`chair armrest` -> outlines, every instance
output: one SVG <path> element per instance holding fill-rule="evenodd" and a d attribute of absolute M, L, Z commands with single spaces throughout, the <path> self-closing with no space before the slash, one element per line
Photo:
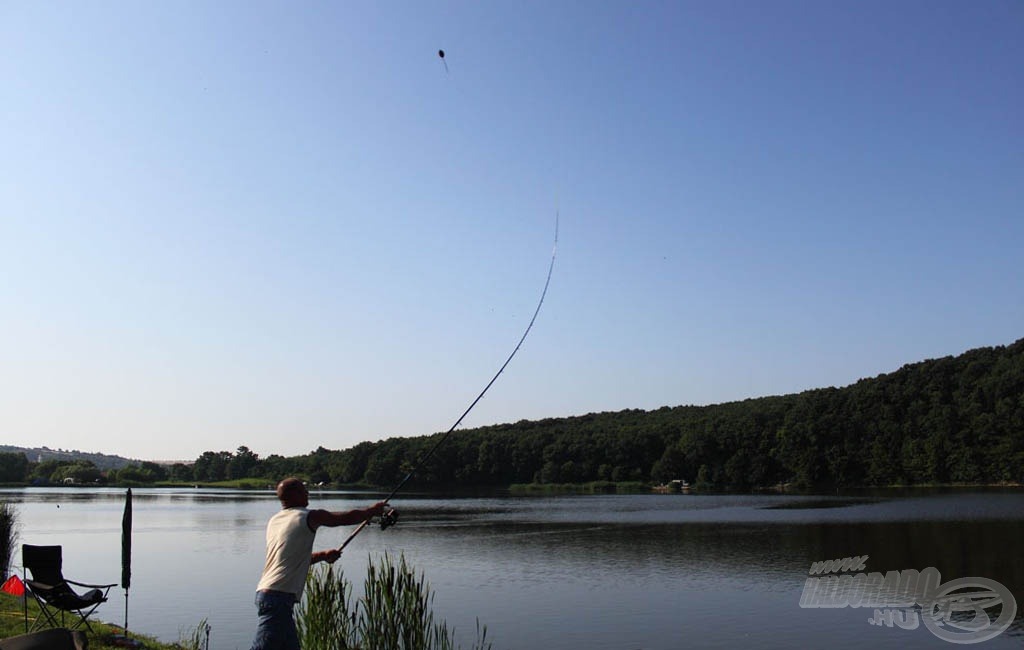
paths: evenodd
<path fill-rule="evenodd" d="M 93 584 L 83 583 L 65 579 L 66 583 L 82 587 L 96 588 L 101 589 L 108 589 L 112 587 L 116 586 L 117 583 L 98 585 L 100 584 Z"/>
<path fill-rule="evenodd" d="M 23 582 L 27 585 L 33 590 L 38 591 L 48 591 L 53 590 L 56 586 L 28 579 Z"/>

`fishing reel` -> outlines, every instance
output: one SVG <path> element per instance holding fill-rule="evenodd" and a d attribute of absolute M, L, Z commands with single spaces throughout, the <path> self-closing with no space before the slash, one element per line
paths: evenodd
<path fill-rule="evenodd" d="M 380 527 L 382 531 L 396 524 L 398 520 L 398 512 L 393 508 L 389 508 L 380 515 Z"/>

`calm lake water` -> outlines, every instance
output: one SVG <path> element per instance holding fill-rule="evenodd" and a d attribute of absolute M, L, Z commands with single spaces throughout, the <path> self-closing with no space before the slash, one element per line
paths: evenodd
<path fill-rule="evenodd" d="M 800 607 L 801 594 L 812 562 L 867 554 L 867 572 L 938 568 L 944 583 L 956 578 L 981 577 L 996 581 L 1016 597 L 1017 614 L 1009 629 L 980 646 L 988 649 L 1024 646 L 1024 491 L 989 489 L 861 493 L 839 496 L 737 495 L 625 495 L 534 497 L 471 497 L 401 496 L 393 502 L 402 515 L 399 525 L 386 531 L 368 527 L 348 548 L 341 562 L 348 577 L 361 584 L 369 556 L 400 552 L 425 575 L 435 593 L 435 613 L 457 629 L 465 647 L 472 646 L 478 618 L 496 649 L 601 649 L 616 650 L 698 648 L 954 648 L 921 624 L 916 630 L 868 624 L 874 609 Z M 172 642 L 205 617 L 211 625 L 211 649 L 248 649 L 255 623 L 253 593 L 263 562 L 265 521 L 279 508 L 271 492 L 139 489 L 134 494 L 133 577 L 128 606 L 128 627 Z M 116 583 L 120 577 L 120 525 L 125 491 L 112 489 L 0 489 L 0 500 L 16 504 L 21 522 L 20 543 L 64 545 L 65 576 L 83 582 Z M 368 505 L 377 495 L 325 491 L 311 494 L 311 506 L 337 510 Z M 116 586 L 97 616 L 118 624 L 124 621 L 124 591 Z M 338 547 L 351 529 L 321 529 L 315 548 Z"/>

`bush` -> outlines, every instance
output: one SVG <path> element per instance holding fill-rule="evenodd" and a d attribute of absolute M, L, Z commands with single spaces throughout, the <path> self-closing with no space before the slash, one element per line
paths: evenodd
<path fill-rule="evenodd" d="M 437 622 L 431 609 L 433 595 L 422 573 L 418 574 L 406 563 L 404 556 L 400 556 L 397 564 L 386 552 L 377 562 L 370 561 L 364 586 L 364 595 L 353 603 L 351 585 L 339 570 L 336 575 L 332 565 L 322 565 L 310 573 L 303 599 L 296 609 L 296 620 L 301 646 L 305 650 L 453 650 L 458 647 L 454 640 L 454 629 L 450 629 L 444 621 Z M 486 640 L 486 627 L 478 627 L 474 649 L 489 650 L 491 646 Z"/>
<path fill-rule="evenodd" d="M 17 512 L 13 505 L 5 502 L 0 504 L 0 581 L 4 580 L 9 574 L 18 536 L 17 527 Z"/>

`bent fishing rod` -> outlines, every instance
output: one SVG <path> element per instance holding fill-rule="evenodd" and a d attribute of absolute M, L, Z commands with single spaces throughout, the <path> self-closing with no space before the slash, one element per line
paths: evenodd
<path fill-rule="evenodd" d="M 415 464 L 405 476 L 386 497 L 383 501 L 386 505 L 391 500 L 445 441 L 469 413 L 484 396 L 510 363 L 519 350 L 533 326 L 543 304 L 550 282 L 557 252 L 559 221 L 559 213 L 556 209 L 556 217 L 554 243 L 546 279 L 540 298 L 532 317 L 520 339 L 511 353 L 483 389 L 453 424 L 428 450 Z M 393 509 L 384 512 L 380 519 L 381 528 L 385 529 L 397 523 L 397 512 Z M 345 540 L 337 550 L 341 552 L 370 522 L 368 518 L 362 522 Z"/>

